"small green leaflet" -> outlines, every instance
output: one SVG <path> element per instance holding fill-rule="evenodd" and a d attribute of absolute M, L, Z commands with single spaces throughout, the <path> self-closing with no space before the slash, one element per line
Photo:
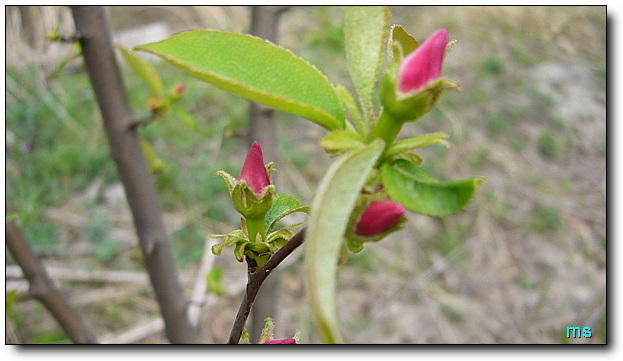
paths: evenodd
<path fill-rule="evenodd" d="M 365 146 L 363 139 L 358 133 L 354 133 L 346 130 L 337 130 L 328 134 L 328 135 L 321 139 L 320 144 L 327 152 L 331 153 L 339 151 L 350 150 L 361 148 Z"/>
<path fill-rule="evenodd" d="M 219 297 L 227 293 L 227 288 L 223 282 L 222 272 L 221 268 L 215 265 L 211 269 L 206 275 L 206 281 L 209 291 Z"/>
<path fill-rule="evenodd" d="M 362 120 L 361 114 L 357 105 L 354 99 L 350 93 L 345 87 L 341 85 L 336 85 L 336 92 L 341 101 L 352 116 L 357 128 L 358 133 L 359 133 L 363 139 L 366 135 L 367 130 Z M 346 122 L 346 125 L 351 124 L 348 122 Z"/>
<path fill-rule="evenodd" d="M 129 64 L 136 73 L 150 89 L 155 97 L 159 99 L 164 99 L 164 90 L 161 78 L 153 66 L 140 58 L 121 46 L 116 46 Z"/>
<path fill-rule="evenodd" d="M 195 131 L 197 130 L 197 123 L 194 117 L 188 111 L 183 108 L 176 105 L 171 105 L 171 109 L 188 128 Z"/>
<path fill-rule="evenodd" d="M 437 132 L 414 137 L 401 140 L 394 143 L 386 150 L 384 154 L 384 158 L 388 158 L 395 155 L 414 149 L 433 145 L 438 144 L 442 144 L 448 147 L 451 147 L 451 144 L 444 139 L 449 137 L 448 135 L 442 132 Z"/>
<path fill-rule="evenodd" d="M 381 172 L 383 183 L 391 199 L 402 204 L 408 209 L 414 212 L 432 216 L 442 216 L 456 213 L 465 207 L 471 199 L 477 187 L 484 182 L 484 178 L 479 177 L 449 182 L 439 182 L 429 175 L 416 165 L 400 158 L 391 164 L 385 162 Z"/>
<path fill-rule="evenodd" d="M 304 203 L 291 195 L 285 194 L 276 194 L 273 199 L 273 203 L 271 209 L 267 213 L 265 217 L 265 222 L 266 232 L 268 233 L 272 231 L 278 221 L 290 214 L 297 212 L 308 212 L 309 206 L 304 205 Z"/>
<path fill-rule="evenodd" d="M 144 155 L 146 160 L 149 165 L 151 174 L 159 175 L 163 173 L 165 169 L 165 165 L 162 159 L 160 158 L 150 142 L 142 137 L 141 140 L 141 144 Z"/>

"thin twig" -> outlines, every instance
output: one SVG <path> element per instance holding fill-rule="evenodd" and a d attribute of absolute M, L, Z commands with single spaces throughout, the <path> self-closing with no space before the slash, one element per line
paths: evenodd
<path fill-rule="evenodd" d="M 272 256 L 264 266 L 255 272 L 249 275 L 249 279 L 247 285 L 245 294 L 238 311 L 228 342 L 228 344 L 238 344 L 255 298 L 263 282 L 274 269 L 289 255 L 304 242 L 305 230 L 304 228 L 295 235 L 280 249 Z"/>
<path fill-rule="evenodd" d="M 52 280 L 49 276 L 44 266 L 37 257 L 15 221 L 6 223 L 6 245 L 15 260 L 23 270 L 24 276 L 29 280 L 29 292 L 32 296 L 41 301 L 59 323 L 68 336 L 74 343 L 85 344 L 92 344 L 97 343 L 97 340 L 87 327 L 79 316 L 69 305 Z"/>

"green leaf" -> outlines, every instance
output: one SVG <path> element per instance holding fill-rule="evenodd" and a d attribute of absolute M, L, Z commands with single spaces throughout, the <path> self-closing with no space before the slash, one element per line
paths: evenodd
<path fill-rule="evenodd" d="M 320 144 L 326 152 L 333 152 L 347 150 L 351 150 L 361 148 L 365 146 L 363 139 L 359 134 L 344 130 L 337 130 L 328 134 L 328 135 L 321 139 Z"/>
<path fill-rule="evenodd" d="M 341 250 L 343 239 L 350 216 L 360 192 L 375 164 L 384 150 L 384 143 L 380 140 L 376 140 L 365 147 L 352 151 L 344 155 L 331 165 L 320 184 L 311 207 L 307 228 L 305 247 L 305 263 L 312 310 L 318 327 L 327 343 L 341 343 L 341 337 L 337 321 L 337 315 L 334 302 L 337 265 Z"/>
<path fill-rule="evenodd" d="M 295 234 L 291 229 L 298 227 L 304 223 L 296 223 L 283 228 L 273 232 L 268 235 L 266 243 L 271 247 L 271 251 L 275 251 L 279 249 L 289 241 Z"/>
<path fill-rule="evenodd" d="M 250 244 L 250 242 L 246 241 L 239 241 L 234 249 L 234 255 L 236 259 L 241 263 L 244 259 L 244 255 L 245 249 L 248 244 Z"/>
<path fill-rule="evenodd" d="M 336 85 L 336 92 L 339 98 L 344 105 L 348 110 L 352 116 L 357 126 L 357 130 L 362 137 L 365 137 L 366 130 L 363 122 L 361 116 L 358 106 L 351 94 L 346 88 L 341 85 Z"/>
<path fill-rule="evenodd" d="M 224 235 L 216 234 L 210 234 L 208 238 L 224 238 L 224 242 L 217 244 L 213 245 L 211 249 L 214 255 L 220 255 L 224 247 L 231 247 L 240 242 L 248 240 L 248 235 L 245 234 L 243 230 L 238 229 L 233 231 L 228 234 Z"/>
<path fill-rule="evenodd" d="M 171 109 L 188 128 L 192 130 L 197 130 L 197 123 L 194 117 L 185 109 L 181 107 L 175 105 L 171 105 Z"/>
<path fill-rule="evenodd" d="M 346 55 L 353 84 L 359 99 L 365 121 L 368 122 L 373 114 L 373 105 L 372 98 L 386 40 L 390 15 L 388 6 L 351 6 L 344 9 L 344 35 Z"/>
<path fill-rule="evenodd" d="M 273 203 L 271 209 L 267 213 L 265 217 L 265 221 L 266 233 L 271 232 L 278 221 L 290 214 L 297 212 L 307 212 L 309 208 L 303 202 L 292 196 L 287 194 L 276 194 L 273 199 Z"/>
<path fill-rule="evenodd" d="M 250 341 L 248 331 L 245 329 L 243 329 L 243 331 L 241 335 L 241 343 L 244 344 L 250 344 Z"/>
<path fill-rule="evenodd" d="M 308 119 L 330 130 L 344 128 L 344 110 L 333 87 L 325 76 L 312 65 L 285 49 L 262 39 L 253 36 L 212 30 L 199 30 L 181 33 L 159 42 L 138 46 L 134 49 L 145 51 L 159 56 L 204 81 L 234 94 Z"/>
<path fill-rule="evenodd" d="M 478 177 L 463 180 L 448 182 L 439 182 L 429 175 L 416 165 L 405 160 L 397 160 L 391 164 L 385 163 L 382 167 L 382 178 L 384 186 L 391 199 L 402 204 L 408 209 L 414 212 L 432 216 L 442 216 L 456 213 L 465 207 L 471 199 L 477 187 L 484 182 L 484 178 Z"/>
<path fill-rule="evenodd" d="M 148 140 L 142 138 L 141 141 L 142 149 L 146 160 L 149 165 L 151 174 L 161 175 L 165 168 L 164 163 L 155 150 L 152 145 Z"/>
<path fill-rule="evenodd" d="M 17 291 L 18 290 L 14 289 L 13 290 L 6 292 L 5 314 L 8 318 L 12 316 L 12 307 L 14 303 Z"/>
<path fill-rule="evenodd" d="M 219 297 L 227 293 L 227 289 L 223 282 L 222 272 L 221 268 L 217 266 L 213 266 L 210 271 L 206 275 L 206 280 L 209 291 Z"/>
<path fill-rule="evenodd" d="M 217 256 L 222 254 L 222 249 L 223 249 L 225 245 L 224 243 L 219 243 L 221 244 L 216 244 L 211 247 L 211 250 L 213 254 Z"/>
<path fill-rule="evenodd" d="M 134 55 L 129 51 L 121 46 L 116 46 L 129 64 L 136 73 L 144 82 L 152 92 L 154 96 L 160 99 L 164 99 L 164 90 L 161 78 L 155 68 L 140 58 Z"/>
<path fill-rule="evenodd" d="M 10 222 L 14 220 L 15 219 L 19 218 L 19 214 L 15 212 L 10 213 L 6 214 L 5 219 L 5 224 Z"/>
<path fill-rule="evenodd" d="M 448 135 L 442 132 L 432 133 L 405 139 L 398 141 L 391 145 L 384 154 L 384 159 L 413 149 L 434 145 L 437 144 L 442 144 L 448 147 L 452 147 L 450 143 L 443 138 L 448 138 Z"/>

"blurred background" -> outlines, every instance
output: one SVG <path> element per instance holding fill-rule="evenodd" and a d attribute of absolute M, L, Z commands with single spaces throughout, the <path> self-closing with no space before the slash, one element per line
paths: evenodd
<path fill-rule="evenodd" d="M 423 149 L 424 169 L 442 181 L 482 175 L 487 179 L 463 213 L 439 219 L 410 213 L 406 228 L 381 242 L 368 245 L 339 268 L 337 302 L 344 339 L 349 343 L 602 343 L 606 341 L 606 7 L 392 7 L 392 23 L 400 24 L 420 42 L 442 26 L 456 42 L 444 65 L 443 75 L 462 89 L 445 91 L 437 108 L 416 123 L 406 124 L 400 137 L 440 131 L 450 134 L 451 150 L 437 145 Z M 6 6 L 6 207 L 8 216 L 14 216 L 70 302 L 98 338 L 111 342 L 166 343 L 158 309 L 145 275 L 131 217 L 85 69 L 73 44 L 48 42 L 45 36 L 56 28 L 63 35 L 73 34 L 73 19 L 67 6 Z M 168 64 L 151 57 L 167 88 L 181 82 L 187 87 L 180 103 L 191 118 L 167 114 L 140 130 L 142 137 L 150 142 L 163 167 L 154 176 L 174 254 L 189 296 L 192 292 L 202 260 L 212 262 L 208 295 L 199 321 L 200 341 L 206 343 L 225 343 L 246 283 L 246 267 L 235 260 L 230 249 L 218 257 L 203 256 L 209 233 L 226 233 L 240 224 L 223 180 L 212 176 L 219 168 L 238 175 L 247 150 L 248 102 L 201 82 Z M 156 41 L 181 31 L 205 28 L 248 33 L 251 13 L 249 7 L 135 6 L 107 8 L 115 43 L 126 47 Z M 291 7 L 280 17 L 279 43 L 318 67 L 334 83 L 351 88 L 343 47 L 342 7 Z M 275 162 L 282 191 L 310 203 L 317 185 L 332 160 L 317 145 L 325 130 L 296 116 L 277 112 L 278 156 Z M 27 286 L 10 255 L 6 251 L 6 293 L 16 298 L 7 314 L 6 343 L 66 343 L 70 341 L 42 305 L 26 296 Z M 321 341 L 314 331 L 305 289 L 301 250 L 296 251 L 282 267 L 276 321 L 276 337 L 290 337 L 299 329 L 304 343 Z M 148 117 L 148 88 L 119 57 L 127 89 L 137 116 Z M 566 328 L 591 327 L 592 338 L 567 339 Z"/>

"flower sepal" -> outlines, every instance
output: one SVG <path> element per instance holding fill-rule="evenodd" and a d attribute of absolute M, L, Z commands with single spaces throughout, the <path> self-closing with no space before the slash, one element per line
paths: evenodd
<path fill-rule="evenodd" d="M 252 272 L 262 267 L 272 255 L 287 243 L 295 234 L 291 229 L 304 224 L 302 223 L 293 224 L 270 233 L 266 237 L 265 242 L 260 234 L 256 234 L 255 239 L 252 241 L 249 236 L 248 223 L 243 217 L 241 220 L 242 229 L 235 230 L 226 235 L 216 234 L 209 235 L 210 238 L 224 238 L 224 242 L 213 245 L 211 250 L 214 255 L 220 255 L 225 247 L 229 248 L 234 247 L 234 256 L 239 262 L 243 262 L 246 258 Z"/>
<path fill-rule="evenodd" d="M 380 94 L 380 99 L 385 111 L 389 113 L 396 122 L 402 124 L 406 122 L 412 122 L 420 118 L 432 110 L 437 104 L 444 90 L 448 88 L 460 88 L 456 84 L 446 81 L 443 77 L 429 83 L 418 91 L 410 93 L 404 93 L 397 89 L 396 84 L 396 75 L 392 76 L 388 73 L 386 73 L 381 83 Z"/>
<path fill-rule="evenodd" d="M 248 184 L 244 179 L 238 180 L 222 169 L 214 174 L 224 180 L 228 187 L 235 209 L 246 218 L 263 218 L 271 207 L 273 198 L 276 193 L 276 188 L 273 184 L 266 186 L 260 194 L 256 193 Z M 274 171 L 272 162 L 265 166 L 268 172 Z"/>
<path fill-rule="evenodd" d="M 441 28 L 421 45 L 400 27 L 396 26 L 392 30 L 393 40 L 390 44 L 392 57 L 390 65 L 386 71 L 382 80 L 380 90 L 380 97 L 383 107 L 398 124 L 417 120 L 434 108 L 445 88 L 459 88 L 456 84 L 445 81 L 441 76 L 442 63 L 454 42 L 448 43 L 447 31 Z"/>
<path fill-rule="evenodd" d="M 256 195 L 253 191 L 247 184 L 245 180 L 240 180 L 234 187 L 231 193 L 232 199 L 235 209 L 247 219 L 261 219 L 263 221 L 266 214 L 272 206 L 273 198 L 276 193 L 276 189 L 274 185 L 269 185 L 264 191 L 260 198 L 256 198 Z"/>
<path fill-rule="evenodd" d="M 275 326 L 274 323 L 270 317 L 265 319 L 265 324 L 264 328 L 261 333 L 258 344 L 299 344 L 301 335 L 300 331 L 296 332 L 293 338 L 279 339 L 274 339 L 274 330 Z"/>

